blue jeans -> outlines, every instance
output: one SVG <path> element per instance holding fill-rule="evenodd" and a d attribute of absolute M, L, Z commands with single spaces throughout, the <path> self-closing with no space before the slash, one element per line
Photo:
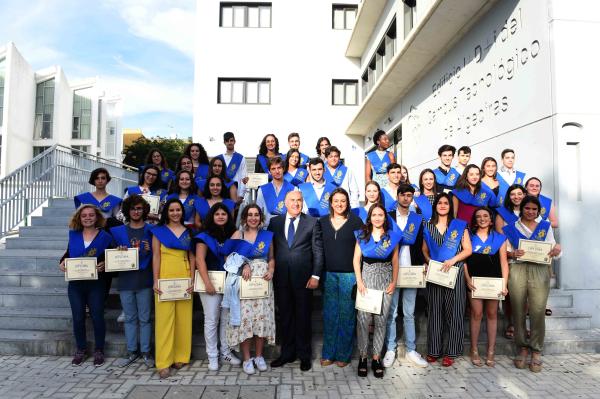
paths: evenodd
<path fill-rule="evenodd" d="M 152 325 L 150 319 L 153 300 L 153 291 L 151 287 L 138 290 L 124 290 L 120 292 L 120 297 L 123 310 L 125 317 L 124 327 L 127 344 L 127 350 L 130 352 L 136 352 L 138 348 L 138 329 L 139 331 L 139 339 L 140 351 L 143 353 L 150 353 L 151 347 Z"/>
<path fill-rule="evenodd" d="M 85 350 L 87 346 L 85 321 L 86 319 L 86 305 L 88 306 L 93 325 L 95 342 L 95 350 L 104 350 L 106 329 L 104 317 L 105 288 L 106 284 L 102 276 L 98 280 L 88 281 L 72 281 L 68 283 L 68 296 L 72 312 L 73 324 L 73 330 L 78 350 Z"/>
<path fill-rule="evenodd" d="M 416 337 L 414 316 L 414 312 L 416 300 L 417 290 L 416 288 L 397 288 L 393 294 L 387 321 L 386 336 L 386 343 L 387 351 L 394 351 L 397 345 L 396 340 L 397 329 L 396 326 L 396 321 L 400 292 L 402 292 L 403 316 L 404 333 L 406 350 L 408 352 L 416 350 Z"/>

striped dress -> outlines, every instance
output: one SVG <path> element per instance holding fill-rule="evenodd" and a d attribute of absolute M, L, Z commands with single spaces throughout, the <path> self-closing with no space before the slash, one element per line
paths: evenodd
<path fill-rule="evenodd" d="M 454 289 L 450 289 L 436 284 L 427 283 L 428 313 L 427 345 L 428 351 L 428 355 L 435 357 L 446 355 L 453 358 L 463 355 L 465 301 L 466 289 L 464 278 L 464 273 L 463 262 L 459 262 L 454 265 L 459 267 L 456 285 Z M 442 245 L 444 237 L 432 223 L 428 222 L 424 226 L 430 232 L 431 236 L 438 245 Z M 443 337 L 445 332 L 448 335 L 447 346 L 444 351 L 443 344 Z M 463 249 L 460 243 L 456 253 L 458 253 Z M 462 234 L 469 234 L 466 231 Z"/>

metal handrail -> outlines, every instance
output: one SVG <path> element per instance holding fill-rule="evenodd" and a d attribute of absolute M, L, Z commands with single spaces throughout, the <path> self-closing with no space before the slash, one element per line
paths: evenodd
<path fill-rule="evenodd" d="M 27 224 L 27 218 L 36 209 L 52 198 L 71 198 L 82 192 L 89 191 L 92 187 L 88 182 L 90 172 L 97 168 L 102 167 L 108 170 L 112 178 L 107 188 L 109 192 L 121 196 L 127 186 L 137 183 L 137 172 L 136 168 L 57 144 L 49 148 L 19 168 L 0 180 L 0 238 L 9 234 L 14 228 L 23 223 Z"/>

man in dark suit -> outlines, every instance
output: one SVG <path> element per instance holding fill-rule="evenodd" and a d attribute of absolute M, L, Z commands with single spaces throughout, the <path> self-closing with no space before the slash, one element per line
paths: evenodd
<path fill-rule="evenodd" d="M 290 191 L 285 198 L 286 214 L 277 216 L 270 220 L 268 230 L 274 233 L 275 269 L 274 280 L 275 299 L 279 313 L 281 329 L 278 334 L 281 338 L 281 352 L 280 357 L 271 363 L 271 367 L 280 367 L 299 358 L 301 362 L 300 369 L 305 372 L 311 368 L 311 307 L 312 291 L 318 287 L 320 277 L 323 266 L 322 239 L 320 226 L 317 219 L 302 213 L 303 199 L 300 191 Z"/>

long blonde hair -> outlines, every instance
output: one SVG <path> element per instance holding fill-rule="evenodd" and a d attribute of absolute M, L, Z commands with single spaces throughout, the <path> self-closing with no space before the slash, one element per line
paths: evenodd
<path fill-rule="evenodd" d="M 99 208 L 91 204 L 82 204 L 76 211 L 73 215 L 69 223 L 69 228 L 78 231 L 82 231 L 83 227 L 81 223 L 81 214 L 84 209 L 90 208 L 94 209 L 96 216 L 95 228 L 100 229 L 105 227 L 106 221 Z"/>

